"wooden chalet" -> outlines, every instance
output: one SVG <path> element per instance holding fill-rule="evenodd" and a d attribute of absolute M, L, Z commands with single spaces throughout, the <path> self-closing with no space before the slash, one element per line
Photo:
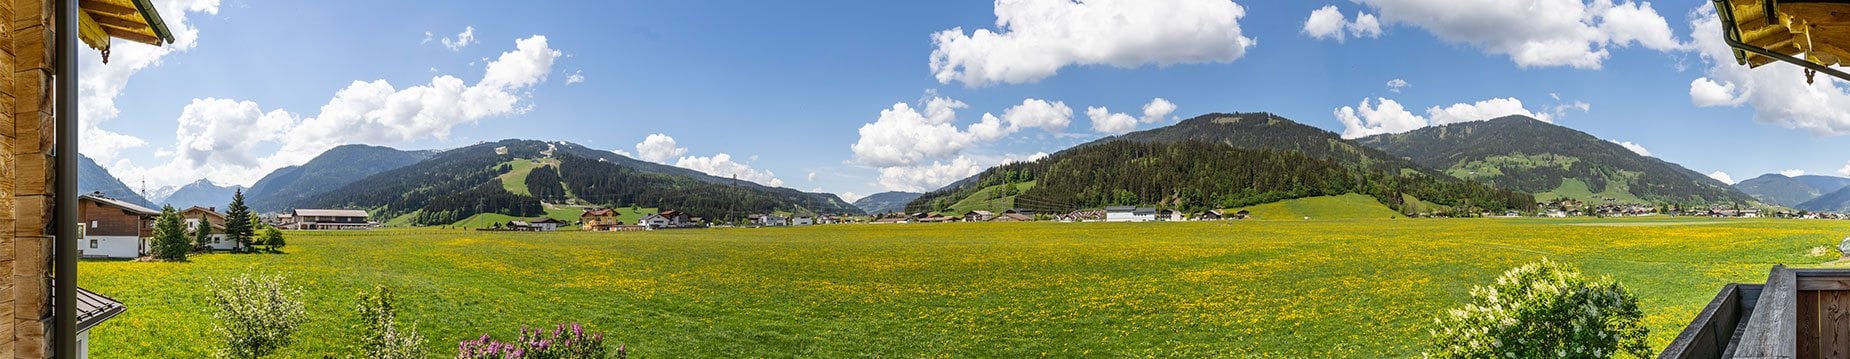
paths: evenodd
<path fill-rule="evenodd" d="M 105 197 L 99 194 L 90 194 L 79 197 L 79 223 L 83 229 L 79 247 L 84 257 L 113 258 L 136 258 L 148 252 L 147 239 L 152 238 L 154 220 L 162 213 L 130 202 Z"/>
<path fill-rule="evenodd" d="M 205 225 L 211 227 L 212 239 L 205 247 L 215 250 L 229 250 L 238 249 L 237 244 L 229 239 L 225 229 L 226 215 L 222 213 L 216 212 L 216 208 L 210 207 L 193 206 L 179 212 L 187 231 L 198 231 L 201 225 Z"/>

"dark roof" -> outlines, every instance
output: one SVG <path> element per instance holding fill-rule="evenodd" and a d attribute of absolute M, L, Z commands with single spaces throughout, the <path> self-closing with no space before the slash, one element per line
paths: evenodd
<path fill-rule="evenodd" d="M 563 224 L 564 222 L 557 219 L 552 218 L 548 217 L 541 218 L 529 221 L 529 223 L 537 224 L 542 223 L 548 223 Z"/>
<path fill-rule="evenodd" d="M 617 215 L 614 210 L 606 208 L 602 208 L 598 209 L 594 209 L 586 210 L 580 217 L 591 216 L 613 216 Z"/>
<path fill-rule="evenodd" d="M 84 289 L 80 287 L 77 290 L 77 332 L 83 332 L 127 310 L 126 306 L 119 301 Z M 55 286 L 52 291 L 54 297 L 51 304 L 55 305 Z"/>
<path fill-rule="evenodd" d="M 368 213 L 363 210 L 339 209 L 294 209 L 293 214 L 298 217 L 307 216 L 338 217 L 368 217 Z"/>
<path fill-rule="evenodd" d="M 146 208 L 139 205 L 120 200 L 110 198 L 95 194 L 88 194 L 80 196 L 80 198 L 87 199 L 100 203 L 120 208 L 129 212 L 145 215 L 159 215 L 161 211 Z"/>

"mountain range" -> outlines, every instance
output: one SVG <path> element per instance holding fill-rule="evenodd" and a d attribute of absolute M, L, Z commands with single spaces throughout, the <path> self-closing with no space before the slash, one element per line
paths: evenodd
<path fill-rule="evenodd" d="M 887 192 L 878 193 L 864 197 L 853 202 L 854 206 L 869 214 L 876 214 L 898 212 L 905 209 L 906 204 L 919 197 L 923 193 L 891 191 Z"/>
<path fill-rule="evenodd" d="M 249 188 L 246 195 L 250 207 L 259 211 L 276 211 L 291 208 L 294 203 L 347 185 L 378 173 L 414 164 L 432 157 L 437 152 L 428 150 L 406 151 L 386 147 L 363 145 L 344 145 L 330 149 L 301 165 L 280 168 L 263 177 Z"/>
<path fill-rule="evenodd" d="M 1104 138 L 1063 150 L 1036 161 L 1004 164 L 941 189 L 925 193 L 907 205 L 907 212 L 1018 208 L 1057 212 L 1114 205 L 1153 206 L 1189 210 L 1232 208 L 1298 198 L 1359 193 L 1370 195 L 1387 206 L 1407 212 L 1441 212 L 1472 213 L 1533 208 L 1535 199 L 1528 194 L 1502 190 L 1482 183 L 1461 180 L 1418 165 L 1409 160 L 1341 138 L 1337 134 L 1266 113 L 1214 113 L 1191 118 L 1171 126 Z"/>
<path fill-rule="evenodd" d="M 160 208 L 130 188 L 89 157 L 80 155 L 78 159 L 78 188 L 80 193 L 99 193 L 106 197 L 123 200 L 156 209 Z"/>
<path fill-rule="evenodd" d="M 1767 203 L 1780 205 L 1802 210 L 1834 212 L 1850 210 L 1850 178 L 1814 175 L 1805 175 L 1789 177 L 1781 174 L 1766 174 L 1761 176 L 1739 182 L 1735 187 Z"/>
<path fill-rule="evenodd" d="M 1541 200 L 1565 198 L 1587 201 L 1611 199 L 1627 203 L 1672 203 L 1693 204 L 1716 203 L 1750 203 L 1754 198 L 1726 184 L 1676 164 L 1636 153 L 1618 144 L 1575 130 L 1523 116 L 1508 116 L 1490 120 L 1434 126 L 1397 134 L 1376 135 L 1358 139 L 1359 143 L 1405 157 L 1422 166 L 1442 171 L 1454 177 L 1484 182 L 1510 189 L 1534 194 Z"/>
<path fill-rule="evenodd" d="M 184 209 L 194 206 L 213 208 L 224 208 L 230 203 L 236 191 L 243 190 L 244 186 L 220 186 L 205 179 L 201 179 L 178 188 L 165 197 L 153 200 L 163 205 L 170 205 L 177 209 Z"/>

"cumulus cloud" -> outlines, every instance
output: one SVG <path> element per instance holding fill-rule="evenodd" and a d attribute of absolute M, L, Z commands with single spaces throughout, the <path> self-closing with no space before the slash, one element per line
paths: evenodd
<path fill-rule="evenodd" d="M 464 31 L 456 35 L 454 38 L 446 37 L 440 40 L 442 45 L 452 51 L 459 51 L 471 44 L 478 43 L 473 31 L 473 26 L 466 26 Z"/>
<path fill-rule="evenodd" d="M 1850 177 L 1850 162 L 1847 162 L 1846 165 L 1838 170 L 1838 174 L 1842 176 Z"/>
<path fill-rule="evenodd" d="M 1551 116 L 1555 119 L 1565 118 L 1570 112 L 1570 110 L 1577 110 L 1583 113 L 1591 111 L 1590 110 L 1591 105 L 1585 101 L 1574 101 L 1557 104 L 1550 112 Z"/>
<path fill-rule="evenodd" d="M 681 157 L 688 152 L 687 148 L 679 147 L 675 139 L 665 134 L 657 133 L 648 136 L 641 142 L 635 145 L 636 153 L 641 160 L 667 164 L 671 160 Z"/>
<path fill-rule="evenodd" d="M 1400 133 L 1432 125 L 1442 125 L 1455 123 L 1488 120 L 1511 115 L 1525 115 L 1545 122 L 1552 121 L 1551 115 L 1526 109 L 1520 100 L 1513 98 L 1496 98 L 1470 103 L 1458 103 L 1443 107 L 1435 106 L 1427 108 L 1425 116 L 1415 115 L 1395 100 L 1377 97 L 1378 104 L 1372 106 L 1369 99 L 1365 98 L 1357 107 L 1344 106 L 1334 110 L 1333 114 L 1344 126 L 1342 137 L 1350 139 L 1380 134 Z"/>
<path fill-rule="evenodd" d="M 1088 117 L 1092 122 L 1092 128 L 1097 132 L 1109 134 L 1121 134 L 1130 132 L 1136 129 L 1137 119 L 1127 114 L 1119 113 L 1112 113 L 1107 107 L 1088 107 L 1086 113 Z"/>
<path fill-rule="evenodd" d="M 878 182 L 883 188 L 894 191 L 921 192 L 931 190 L 978 173 L 989 166 L 979 164 L 969 156 L 959 156 L 947 161 L 935 161 L 917 165 L 885 167 L 879 170 Z"/>
<path fill-rule="evenodd" d="M 845 201 L 851 203 L 865 197 L 865 195 L 858 194 L 849 190 L 848 192 L 843 192 L 837 195 Z"/>
<path fill-rule="evenodd" d="M 1722 171 L 1715 171 L 1706 175 L 1709 177 L 1727 184 L 1732 184 L 1736 183 L 1730 175 Z"/>
<path fill-rule="evenodd" d="M 1646 156 L 1652 156 L 1651 152 L 1643 146 L 1630 141 L 1626 141 L 1606 140 L 1619 145 L 1639 155 Z"/>
<path fill-rule="evenodd" d="M 1355 21 L 1350 21 L 1333 5 L 1329 5 L 1313 11 L 1303 24 L 1303 32 L 1311 37 L 1319 39 L 1334 39 L 1340 42 L 1345 40 L 1345 36 L 1352 36 L 1358 38 L 1372 38 L 1379 37 L 1382 32 L 1378 18 L 1374 15 L 1363 12 L 1357 12 Z"/>
<path fill-rule="evenodd" d="M 852 147 L 853 163 L 877 167 L 908 166 L 932 160 L 951 159 L 971 145 L 997 140 L 1025 129 L 1034 128 L 1057 133 L 1070 125 L 1073 110 L 1062 102 L 1028 98 L 1020 104 L 1006 109 L 1000 117 L 986 112 L 980 121 L 960 130 L 956 125 L 956 111 L 969 106 L 961 101 L 937 96 L 931 96 L 925 100 L 922 112 L 905 103 L 896 103 L 890 108 L 883 110 L 875 122 L 862 125 L 859 131 L 860 137 Z"/>
<path fill-rule="evenodd" d="M 1790 169 L 1777 172 L 1783 176 L 1792 177 L 1802 176 L 1806 175 L 1806 171 L 1798 169 Z"/>
<path fill-rule="evenodd" d="M 279 109 L 265 111 L 255 102 L 212 98 L 196 99 L 183 108 L 176 134 L 175 156 L 167 163 L 145 168 L 124 160 L 113 161 L 110 170 L 126 178 L 145 178 L 153 185 L 184 184 L 203 176 L 216 182 L 248 185 L 275 168 L 303 163 L 328 149 L 343 144 L 358 143 L 389 145 L 430 138 L 446 139 L 453 127 L 490 117 L 522 114 L 531 107 L 522 104 L 534 85 L 543 81 L 560 52 L 551 48 L 544 36 L 537 35 L 516 41 L 514 50 L 505 52 L 485 67 L 482 79 L 473 85 L 451 75 L 436 76 L 427 84 L 398 88 L 384 80 L 356 81 L 336 92 L 314 117 L 305 117 Z M 257 150 L 275 148 L 270 154 L 259 156 Z"/>
<path fill-rule="evenodd" d="M 565 84 L 568 85 L 585 82 L 585 78 L 582 73 L 582 70 L 577 70 L 567 76 Z"/>
<path fill-rule="evenodd" d="M 1775 63 L 1752 69 L 1737 64 L 1729 47 L 1723 43 L 1721 25 L 1712 8 L 1704 5 L 1692 18 L 1691 26 L 1696 49 L 1702 59 L 1708 66 L 1704 77 L 1692 81 L 1690 92 L 1692 103 L 1699 106 L 1719 106 L 1732 107 L 1745 105 L 1753 108 L 1755 121 L 1789 128 L 1806 130 L 1818 135 L 1832 136 L 1850 134 L 1850 94 L 1840 81 L 1826 76 L 1818 76 L 1818 82 L 1807 84 L 1800 67 L 1782 63 Z"/>
<path fill-rule="evenodd" d="M 735 178 L 773 187 L 783 187 L 783 181 L 777 178 L 773 172 L 768 170 L 757 170 L 746 164 L 733 161 L 730 155 L 725 153 L 720 153 L 710 157 L 691 156 L 678 159 L 673 165 L 703 172 L 713 176 Z"/>
<path fill-rule="evenodd" d="M 1690 46 L 1675 39 L 1665 19 L 1647 2 L 1626 1 L 1616 4 L 1609 0 L 1582 1 L 1578 0 L 1355 0 L 1376 10 L 1381 21 L 1391 24 L 1404 24 L 1422 28 L 1444 41 L 1471 45 L 1490 53 L 1508 56 L 1521 67 L 1545 67 L 1566 66 L 1597 70 L 1610 55 L 1610 49 L 1636 45 L 1657 51 L 1682 51 Z"/>
<path fill-rule="evenodd" d="M 999 1 L 995 3 L 996 30 L 980 29 L 967 33 L 961 26 L 932 34 L 931 71 L 940 83 L 961 82 L 972 88 L 997 83 L 1031 83 L 1053 75 L 1064 66 L 1105 65 L 1123 68 L 1195 63 L 1227 63 L 1242 57 L 1255 40 L 1243 35 L 1239 21 L 1245 14 L 1245 8 L 1229 0 L 1094 0 L 1082 2 L 1057 0 L 1053 1 Z"/>
<path fill-rule="evenodd" d="M 1408 82 L 1402 79 L 1397 78 L 1387 82 L 1387 87 L 1390 91 L 1395 93 L 1399 93 L 1405 88 L 1411 86 Z"/>
<path fill-rule="evenodd" d="M 1175 111 L 1177 107 L 1174 103 L 1162 98 L 1155 98 L 1149 103 L 1145 104 L 1142 108 L 1143 112 L 1143 116 L 1139 118 L 1140 122 L 1147 123 L 1155 123 L 1164 121 Z"/>
<path fill-rule="evenodd" d="M 1391 99 L 1379 98 L 1378 105 L 1371 105 L 1370 99 L 1364 98 L 1357 107 L 1345 106 L 1334 110 L 1334 114 L 1344 126 L 1343 138 L 1351 139 L 1380 134 L 1405 132 L 1427 126 L 1428 120 L 1412 113 L 1399 103 Z"/>
<path fill-rule="evenodd" d="M 199 13 L 217 15 L 220 0 L 156 0 L 153 4 L 163 16 L 175 39 L 172 43 L 158 47 L 118 40 L 112 46 L 108 65 L 103 64 L 101 54 L 96 51 L 79 51 L 78 110 L 80 122 L 79 133 L 83 153 L 105 165 L 114 162 L 123 150 L 145 146 L 147 142 L 141 138 L 104 129 L 104 125 L 120 115 L 115 102 L 134 74 L 146 69 L 159 66 L 168 55 L 187 52 L 198 45 L 198 28 L 193 25 L 193 17 Z"/>

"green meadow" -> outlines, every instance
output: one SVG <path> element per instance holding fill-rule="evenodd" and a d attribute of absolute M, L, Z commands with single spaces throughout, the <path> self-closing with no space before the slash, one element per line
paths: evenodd
<path fill-rule="evenodd" d="M 787 228 L 530 233 L 427 229 L 389 229 L 347 232 L 290 232 L 286 254 L 207 254 L 183 263 L 82 262 L 81 285 L 125 302 L 130 310 L 92 330 L 93 351 L 125 357 L 205 357 L 217 345 L 205 292 L 214 279 L 245 273 L 281 273 L 303 289 L 311 318 L 280 356 L 302 358 L 345 353 L 359 339 L 352 329 L 356 293 L 380 283 L 398 291 L 402 322 L 415 323 L 435 356 L 454 356 L 457 341 L 489 333 L 504 339 L 520 327 L 579 321 L 643 357 L 1039 357 L 1043 356 L 1272 357 L 1406 357 L 1422 352 L 1433 316 L 1464 301 L 1470 286 L 1489 282 L 1504 270 L 1545 257 L 1573 264 L 1590 273 L 1614 276 L 1641 297 L 1653 347 L 1664 347 L 1725 282 L 1762 282 L 1770 265 L 1827 266 L 1839 256 L 1833 245 L 1850 233 L 1850 221 L 1664 219 L 1594 220 L 1496 219 L 1333 219 L 1287 211 L 1292 220 L 1168 223 L 986 223 L 834 225 Z"/>

